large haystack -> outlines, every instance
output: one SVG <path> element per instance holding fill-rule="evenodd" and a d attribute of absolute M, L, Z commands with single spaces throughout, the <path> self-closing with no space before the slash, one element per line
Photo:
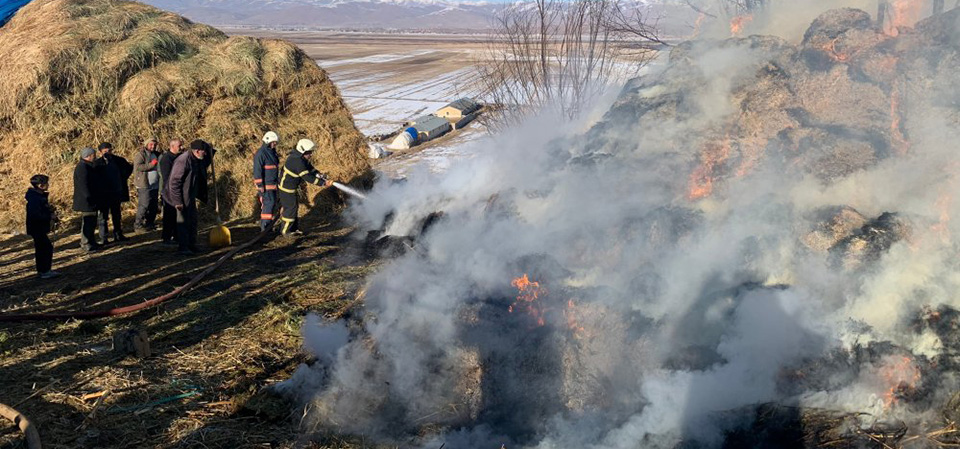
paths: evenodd
<path fill-rule="evenodd" d="M 284 41 L 228 36 L 212 27 L 194 23 L 178 15 L 135 2 L 102 0 L 36 0 L 22 9 L 8 24 L 0 28 L 0 59 L 3 63 L 0 93 L 0 229 L 19 225 L 23 219 L 22 194 L 32 173 L 49 173 L 53 179 L 52 200 L 65 211 L 72 191 L 71 171 L 81 148 L 103 141 L 113 142 L 119 153 L 130 158 L 143 137 L 156 134 L 162 141 L 173 137 L 205 139 L 222 151 L 217 162 L 229 216 L 250 215 L 254 191 L 250 160 L 263 132 L 271 128 L 281 135 L 281 157 L 286 154 L 300 137 L 315 139 L 321 153 L 315 164 L 339 180 L 349 181 L 368 172 L 369 166 L 361 151 L 363 140 L 337 90 L 327 76 L 302 50 Z"/>

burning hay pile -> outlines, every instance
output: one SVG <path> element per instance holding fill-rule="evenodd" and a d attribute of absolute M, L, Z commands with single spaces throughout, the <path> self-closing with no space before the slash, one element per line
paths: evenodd
<path fill-rule="evenodd" d="M 290 149 L 297 138 L 308 137 L 318 142 L 320 159 L 316 165 L 340 181 L 348 181 L 365 173 L 369 167 L 361 151 L 364 143 L 336 88 L 325 74 L 303 51 L 284 41 L 227 36 L 213 28 L 140 3 L 104 0 L 37 0 L 24 7 L 8 24 L 0 28 L 0 59 L 4 60 L 0 88 L 0 162 L 4 168 L 0 183 L 0 225 L 6 227 L 22 222 L 21 193 L 33 173 L 49 173 L 53 182 L 51 200 L 64 207 L 71 192 L 70 173 L 81 148 L 111 141 L 119 153 L 130 158 L 144 137 L 205 139 L 221 151 L 218 164 L 225 175 L 221 192 L 227 191 L 227 208 L 234 217 L 250 214 L 253 201 L 240 201 L 253 188 L 249 160 L 264 130 L 275 130 L 284 138 L 283 149 Z"/>
<path fill-rule="evenodd" d="M 661 70 L 630 83 L 588 133 L 563 135 L 548 116 L 488 146 L 489 153 L 445 173 L 378 187 L 352 214 L 363 226 L 406 239 L 410 251 L 387 264 L 368 286 L 366 306 L 349 343 L 325 348 L 289 389 L 311 405 L 309 419 L 318 430 L 357 434 L 414 447 L 649 448 L 706 447 L 933 447 L 959 442 L 955 395 L 960 389 L 957 329 L 960 249 L 955 243 L 960 165 L 955 154 L 960 135 L 960 10 L 953 10 L 892 34 L 877 30 L 867 12 L 838 8 L 821 15 L 796 42 L 767 36 L 689 42 L 676 47 Z M 320 327 L 315 323 L 304 330 L 309 348 Z"/>

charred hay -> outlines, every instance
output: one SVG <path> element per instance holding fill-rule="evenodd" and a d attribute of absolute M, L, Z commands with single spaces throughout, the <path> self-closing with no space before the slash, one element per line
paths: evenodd
<path fill-rule="evenodd" d="M 641 135 L 640 148 L 676 148 L 676 154 L 657 152 L 656 158 L 673 158 L 679 172 L 695 173 L 689 181 L 692 200 L 709 196 L 727 177 L 748 176 L 769 160 L 781 162 L 797 174 L 813 175 L 826 183 L 877 165 L 885 159 L 910 153 L 908 129 L 921 117 L 937 116 L 949 123 L 960 124 L 960 103 L 953 78 L 960 70 L 960 43 L 953 37 L 960 22 L 960 8 L 927 19 L 893 37 L 875 28 L 866 12 L 849 8 L 828 11 L 814 21 L 798 45 L 776 37 L 764 36 L 684 42 L 671 50 L 667 65 L 659 75 L 631 80 L 603 120 L 581 139 L 582 152 L 569 156 L 576 161 L 611 159 L 608 154 L 639 154 L 634 136 Z M 694 160 L 680 158 L 690 148 L 699 149 Z M 729 97 L 717 96 L 717 91 L 730 92 Z M 724 54 L 727 59 L 715 60 L 717 54 Z M 631 128 L 632 134 L 615 131 Z M 924 110 L 928 114 L 908 114 Z"/>

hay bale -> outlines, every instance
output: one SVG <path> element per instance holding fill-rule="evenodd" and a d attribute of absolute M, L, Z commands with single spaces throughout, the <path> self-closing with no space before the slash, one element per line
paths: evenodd
<path fill-rule="evenodd" d="M 815 228 L 800 239 L 809 248 L 817 252 L 824 253 L 867 223 L 867 218 L 862 215 L 854 209 L 846 206 L 841 206 L 817 211 L 815 219 L 817 223 Z"/>
<path fill-rule="evenodd" d="M 0 181 L 0 228 L 21 227 L 23 222 L 22 193 L 30 176 L 43 171 L 52 177 L 51 201 L 62 210 L 69 210 L 72 191 L 71 172 L 79 149 L 103 141 L 113 141 L 118 153 L 130 159 L 144 136 L 157 135 L 161 138 L 205 139 L 221 150 L 217 169 L 231 178 L 229 184 L 243 187 L 229 190 L 222 202 L 232 206 L 224 213 L 229 217 L 250 216 L 253 202 L 237 199 L 254 195 L 250 159 L 263 132 L 274 129 L 281 137 L 280 153 L 283 158 L 299 138 L 312 138 L 320 148 L 315 164 L 341 182 L 369 176 L 366 146 L 337 90 L 324 72 L 296 46 L 279 40 L 264 40 L 248 37 L 229 37 L 215 29 L 141 3 L 105 0 L 37 0 L 22 8 L 0 31 L 0 58 L 6 61 L 0 87 L 0 162 L 6 170 Z"/>
<path fill-rule="evenodd" d="M 834 264 L 848 270 L 854 270 L 864 266 L 864 264 L 878 260 L 894 243 L 909 238 L 911 231 L 911 224 L 896 213 L 885 212 L 875 219 L 867 223 L 851 235 L 839 241 L 829 250 L 834 257 Z"/>

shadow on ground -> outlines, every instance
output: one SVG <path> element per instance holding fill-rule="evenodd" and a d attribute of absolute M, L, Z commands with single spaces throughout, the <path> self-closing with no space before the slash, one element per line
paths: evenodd
<path fill-rule="evenodd" d="M 296 422 L 285 415 L 263 414 L 246 404 L 263 386 L 286 378 L 306 357 L 300 350 L 299 322 L 308 311 L 333 314 L 352 302 L 374 260 L 351 257 L 354 263 L 346 267 L 333 262 L 352 244 L 351 229 L 332 219 L 333 205 L 315 208 L 302 220 L 308 235 L 292 240 L 272 235 L 241 252 L 188 293 L 155 307 L 107 319 L 0 323 L 0 401 L 14 406 L 38 423 L 46 447 L 240 447 L 265 444 L 283 448 L 297 443 Z M 0 243 L 0 313 L 54 313 L 115 308 L 135 304 L 171 291 L 211 265 L 230 249 L 205 249 L 201 255 L 187 259 L 176 256 L 176 248 L 159 245 L 159 232 L 131 235 L 131 240 L 90 255 L 79 253 L 77 237 L 71 232 L 56 237 L 54 268 L 64 275 L 48 282 L 35 277 L 32 241 L 25 235 Z M 145 360 L 112 351 L 111 336 L 126 328 L 144 329 L 150 337 L 153 355 Z M 259 230 L 252 221 L 230 224 L 235 246 L 256 236 Z M 14 427 L 0 429 L 0 448 L 18 446 Z M 324 205 L 337 198 L 335 194 L 320 193 L 314 200 Z M 83 395 L 111 391 L 101 404 Z M 205 244 L 206 234 L 202 229 L 200 238 Z"/>

